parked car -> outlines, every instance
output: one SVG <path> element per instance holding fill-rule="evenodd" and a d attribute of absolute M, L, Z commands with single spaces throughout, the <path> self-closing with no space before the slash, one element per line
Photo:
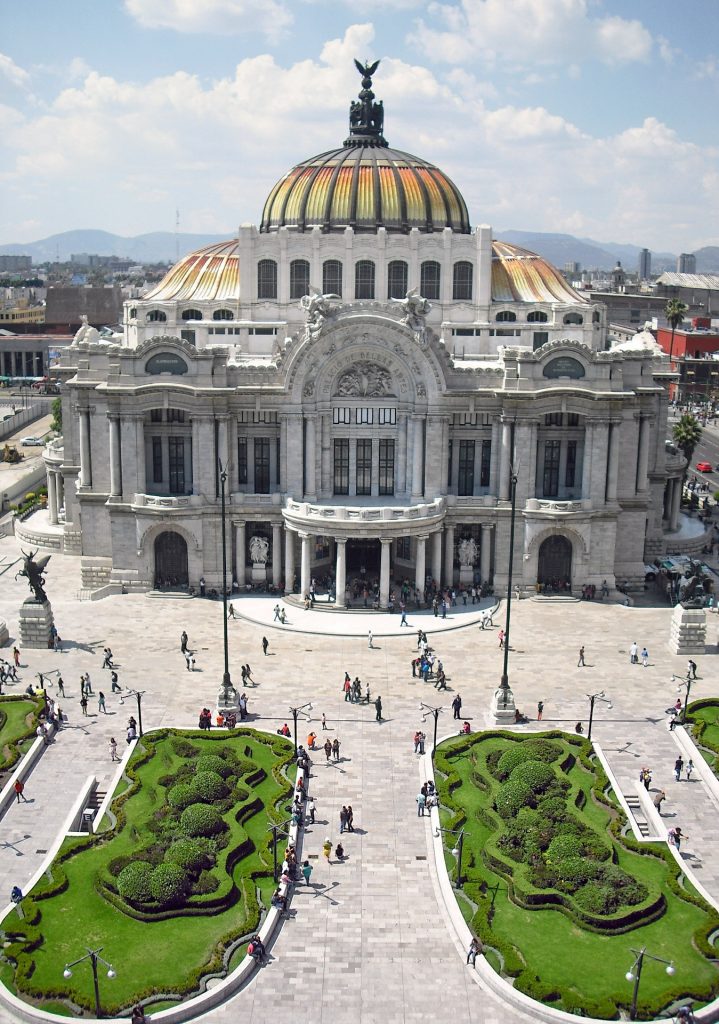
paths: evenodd
<path fill-rule="evenodd" d="M 713 468 L 711 463 L 705 461 L 701 461 L 696 463 L 696 469 L 700 472 L 704 473 L 708 473 L 712 472 Z"/>
<path fill-rule="evenodd" d="M 33 436 L 29 436 L 21 439 L 19 443 L 23 446 L 45 446 L 45 442 L 44 438 Z"/>

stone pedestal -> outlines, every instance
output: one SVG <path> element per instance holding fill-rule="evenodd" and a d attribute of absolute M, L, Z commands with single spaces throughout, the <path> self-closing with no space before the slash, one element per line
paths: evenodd
<path fill-rule="evenodd" d="M 225 700 L 224 693 L 224 687 L 220 685 L 217 698 L 217 714 L 221 714 L 226 715 L 230 713 L 237 713 L 238 709 L 238 695 L 234 686 L 231 686 L 228 693 L 228 700 Z"/>
<path fill-rule="evenodd" d="M 516 708 L 514 696 L 510 687 L 504 688 L 500 686 L 495 691 L 492 700 L 490 710 L 497 724 L 515 724 L 515 714 Z"/>
<path fill-rule="evenodd" d="M 706 645 L 706 613 L 704 609 L 687 609 L 678 604 L 673 611 L 670 630 L 669 646 L 673 653 L 680 655 L 704 654 Z"/>
<path fill-rule="evenodd" d="M 459 585 L 465 587 L 471 587 L 474 580 L 474 567 L 470 565 L 461 565 L 459 571 Z"/>
<path fill-rule="evenodd" d="M 9 633 L 6 622 L 4 620 L 0 620 L 0 647 L 5 646 L 9 641 Z"/>
<path fill-rule="evenodd" d="M 20 609 L 19 623 L 20 639 L 20 646 L 31 649 L 47 649 L 54 620 L 52 609 L 49 600 L 39 604 L 34 598 L 27 598 Z"/>
<path fill-rule="evenodd" d="M 265 563 L 252 563 L 251 577 L 252 583 L 266 583 L 267 577 L 267 568 Z"/>

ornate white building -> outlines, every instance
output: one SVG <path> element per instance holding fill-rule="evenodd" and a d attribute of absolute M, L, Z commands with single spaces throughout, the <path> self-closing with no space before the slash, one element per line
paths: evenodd
<path fill-rule="evenodd" d="M 63 523 L 64 549 L 82 555 L 86 586 L 115 583 L 143 589 L 165 584 L 218 587 L 221 580 L 220 463 L 227 473 L 228 562 L 239 584 L 264 575 L 281 588 L 307 593 L 313 574 L 335 578 L 339 606 L 345 602 L 345 584 L 362 573 L 380 580 L 380 603 L 386 606 L 392 579 L 449 583 L 492 580 L 500 593 L 507 583 L 512 462 L 516 475 L 517 514 L 514 579 L 525 590 L 549 579 L 585 583 L 643 582 L 645 554 L 663 551 L 663 530 L 676 523 L 680 487 L 668 494 L 667 476 L 680 477 L 682 466 L 666 464 L 667 365 L 650 345 L 610 347 L 604 309 L 575 292 L 552 266 L 532 253 L 493 240 L 489 226 L 472 229 L 463 196 L 442 171 L 424 160 L 389 148 L 383 136 L 383 112 L 365 72 L 359 97 L 350 107 L 350 133 L 342 147 L 300 163 L 270 190 L 259 227 L 241 226 L 237 238 L 187 255 L 142 300 L 125 303 L 124 333 L 108 343 L 84 328 L 62 358 L 64 437 L 47 451 L 50 518 Z"/>

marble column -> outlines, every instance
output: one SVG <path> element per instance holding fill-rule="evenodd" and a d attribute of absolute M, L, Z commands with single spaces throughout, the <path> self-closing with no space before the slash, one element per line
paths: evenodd
<path fill-rule="evenodd" d="M 593 423 L 589 421 L 585 421 L 584 438 L 582 458 L 582 486 L 581 495 L 582 499 L 587 500 L 591 498 L 591 479 L 592 457 L 593 433 Z"/>
<path fill-rule="evenodd" d="M 646 492 L 648 485 L 647 473 L 648 469 L 649 448 L 650 438 L 650 418 L 647 416 L 641 416 L 639 423 L 639 437 L 636 492 Z"/>
<path fill-rule="evenodd" d="M 509 500 L 510 471 L 511 453 L 511 441 L 512 423 L 505 420 L 502 424 L 502 432 L 501 447 L 499 457 L 499 500 L 505 501 Z"/>
<path fill-rule="evenodd" d="M 396 449 L 396 468 L 397 494 L 402 495 L 405 493 L 407 484 L 407 423 L 408 419 L 406 414 L 400 413 L 398 417 L 398 423 Z"/>
<path fill-rule="evenodd" d="M 273 523 L 272 550 L 272 579 L 274 587 L 280 587 L 282 580 L 282 561 L 281 557 L 282 537 L 282 525 L 279 523 Z"/>
<path fill-rule="evenodd" d="M 344 608 L 346 605 L 346 539 L 342 538 L 336 538 L 336 573 L 335 577 L 336 583 L 336 595 L 335 604 L 337 608 Z"/>
<path fill-rule="evenodd" d="M 424 437 L 424 417 L 416 416 L 412 418 L 413 426 L 413 447 L 412 470 L 412 497 L 417 498 L 421 497 L 423 493 L 422 479 L 423 471 Z"/>
<path fill-rule="evenodd" d="M 58 521 L 57 481 L 56 474 L 53 469 L 47 472 L 48 505 L 49 521 L 51 525 L 57 525 Z"/>
<path fill-rule="evenodd" d="M 143 417 L 139 416 L 135 421 L 136 433 L 136 469 L 138 482 L 140 489 L 140 493 L 145 493 L 147 489 L 146 458 L 145 447 L 144 421 Z"/>
<path fill-rule="evenodd" d="M 235 523 L 235 578 L 241 588 L 244 587 L 246 580 L 246 525 L 244 521 Z"/>
<path fill-rule="evenodd" d="M 498 420 L 493 420 L 492 424 L 491 445 L 490 474 L 489 494 L 494 496 L 498 495 L 498 468 L 500 464 L 501 453 L 500 438 L 500 424 Z"/>
<path fill-rule="evenodd" d="M 663 512 L 662 519 L 668 524 L 671 518 L 671 514 L 673 490 L 673 481 L 670 477 L 666 482 L 664 490 L 663 501 Z"/>
<path fill-rule="evenodd" d="M 59 471 L 56 476 L 58 510 L 64 507 L 64 501 L 65 497 L 64 490 L 64 478 L 61 471 Z"/>
<path fill-rule="evenodd" d="M 415 586 L 420 595 L 420 601 L 424 592 L 425 584 L 425 577 L 426 573 L 425 568 L 426 550 L 425 552 L 426 536 L 419 536 L 417 540 L 415 579 Z"/>
<path fill-rule="evenodd" d="M 191 444 L 192 471 L 193 481 L 193 494 L 198 495 L 201 493 L 201 477 L 200 446 L 201 442 L 200 437 L 200 422 L 197 418 L 193 418 L 191 422 L 192 435 Z"/>
<path fill-rule="evenodd" d="M 537 454 L 538 428 L 538 422 L 534 420 L 528 422 L 526 431 L 527 447 L 526 451 L 527 469 L 526 480 L 527 478 L 527 498 L 534 498 L 536 494 Z M 523 459 L 525 455 L 525 449 L 519 446 L 519 451 L 522 453 L 521 458 Z"/>
<path fill-rule="evenodd" d="M 314 417 L 310 416 L 306 418 L 305 435 L 305 497 L 314 499 L 316 496 L 316 426 Z"/>
<path fill-rule="evenodd" d="M 446 585 L 451 587 L 454 582 L 454 540 L 455 530 L 454 525 L 446 524 L 444 538 L 444 581 Z"/>
<path fill-rule="evenodd" d="M 619 436 L 620 425 L 615 423 L 610 426 L 609 437 L 608 467 L 607 484 L 607 502 L 616 502 L 617 498 L 618 468 Z"/>
<path fill-rule="evenodd" d="M 676 531 L 679 526 L 680 507 L 682 494 L 682 485 L 679 478 L 673 479 L 673 488 L 670 525 L 670 531 Z"/>
<path fill-rule="evenodd" d="M 285 577 L 285 594 L 292 594 L 294 587 L 294 533 L 285 525 L 285 555 L 284 559 Z"/>
<path fill-rule="evenodd" d="M 310 549 L 311 535 L 306 533 L 300 532 L 301 544 L 301 577 L 300 596 L 303 601 L 309 593 L 311 582 L 311 562 Z"/>
<path fill-rule="evenodd" d="M 491 551 L 493 524 L 482 524 L 481 527 L 480 564 L 480 574 L 482 583 L 490 579 L 491 572 Z"/>
<path fill-rule="evenodd" d="M 380 608 L 385 609 L 388 607 L 390 586 L 390 560 L 391 540 L 382 538 L 381 543 L 380 585 L 380 593 L 379 597 L 380 603 Z"/>
<path fill-rule="evenodd" d="M 217 440 L 217 457 L 225 470 L 229 470 L 229 464 L 228 419 L 224 415 L 217 418 L 218 425 Z M 231 476 L 228 472 L 228 481 L 231 489 Z"/>
<path fill-rule="evenodd" d="M 88 487 L 92 484 L 91 452 L 90 429 L 90 414 L 89 410 L 80 410 L 80 485 Z"/>
<path fill-rule="evenodd" d="M 431 573 L 438 586 L 442 586 L 442 531 L 439 529 L 432 534 L 432 556 Z"/>
<path fill-rule="evenodd" d="M 110 495 L 114 497 L 118 497 L 122 495 L 122 479 L 121 456 L 120 429 L 120 417 L 112 414 L 109 418 L 110 475 Z"/>

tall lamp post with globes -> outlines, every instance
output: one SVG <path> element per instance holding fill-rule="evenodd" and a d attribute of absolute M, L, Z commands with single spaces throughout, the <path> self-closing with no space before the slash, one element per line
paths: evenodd
<path fill-rule="evenodd" d="M 225 490 L 227 479 L 227 470 L 218 458 L 221 505 L 222 570 L 223 633 L 224 670 L 222 684 L 221 702 L 226 709 L 234 705 L 236 696 L 231 680 L 229 666 L 228 630 L 227 593 L 227 557 L 226 534 L 226 495 Z"/>
<path fill-rule="evenodd" d="M 422 717 L 423 723 L 429 715 L 432 715 L 434 719 L 433 743 L 432 752 L 434 753 L 437 746 L 437 739 L 438 717 L 440 713 L 444 710 L 443 707 L 435 707 L 428 705 L 421 701 L 419 705 L 419 710 L 424 713 Z"/>
<path fill-rule="evenodd" d="M 660 957 L 654 956 L 646 951 L 646 947 L 642 947 L 642 950 L 630 949 L 636 958 L 633 965 L 625 976 L 627 981 L 634 981 L 632 1001 L 630 1012 L 630 1020 L 636 1020 L 638 1000 L 639 988 L 642 970 L 646 958 L 666 965 L 665 969 L 667 974 L 671 976 L 675 974 L 675 969 L 673 961 L 668 961 Z"/>
<path fill-rule="evenodd" d="M 302 712 L 306 713 L 309 721 L 310 718 L 309 713 L 312 709 L 312 702 L 308 702 L 298 707 L 290 707 L 289 710 L 293 717 L 294 735 L 294 752 L 296 757 L 298 749 L 297 734 L 297 724 L 299 716 Z"/>
<path fill-rule="evenodd" d="M 611 700 L 605 696 L 605 691 L 601 691 L 594 694 L 586 694 L 590 702 L 590 712 L 588 725 L 587 740 L 591 740 L 592 729 L 595 701 L 600 700 L 607 704 L 607 705 L 610 710 L 613 706 Z"/>
<path fill-rule="evenodd" d="M 89 959 L 91 965 L 93 976 L 96 1017 L 101 1018 L 102 1014 L 100 1000 L 98 974 L 98 962 L 108 968 L 107 975 L 108 979 L 113 979 L 117 976 L 111 964 L 105 960 L 99 955 L 102 951 L 103 946 L 93 950 L 89 949 L 85 955 L 66 965 L 62 975 L 67 979 L 71 978 L 73 973 L 71 968 Z"/>
<path fill-rule="evenodd" d="M 514 465 L 510 465 L 510 498 L 511 502 L 509 556 L 508 567 L 505 624 L 504 634 L 503 669 L 499 686 L 495 691 L 492 704 L 492 711 L 495 718 L 498 722 L 514 720 L 516 710 L 514 696 L 509 684 L 508 669 L 510 642 L 511 612 L 516 510 L 516 496 L 518 476 Z"/>
<path fill-rule="evenodd" d="M 458 837 L 456 845 L 452 851 L 452 855 L 457 858 L 457 870 L 455 886 L 459 890 L 462 886 L 462 864 L 463 846 L 465 834 L 464 829 L 452 830 L 438 826 L 435 829 L 435 837 L 439 837 L 442 833 L 455 835 Z"/>

